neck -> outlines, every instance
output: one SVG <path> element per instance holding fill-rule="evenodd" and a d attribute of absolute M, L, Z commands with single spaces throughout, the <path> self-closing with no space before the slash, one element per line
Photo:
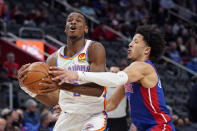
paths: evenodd
<path fill-rule="evenodd" d="M 141 61 L 142 62 L 146 60 L 149 60 L 149 58 L 145 56 L 144 57 L 140 57 L 135 60 L 136 61 Z"/>
<path fill-rule="evenodd" d="M 68 38 L 67 41 L 67 46 L 66 49 L 67 47 L 67 52 L 71 52 L 76 53 L 83 47 L 85 43 L 84 42 L 84 37 L 76 39 L 72 39 Z"/>

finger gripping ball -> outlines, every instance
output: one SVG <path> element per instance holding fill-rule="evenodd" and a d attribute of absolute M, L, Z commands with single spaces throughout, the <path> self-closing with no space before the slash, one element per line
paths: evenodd
<path fill-rule="evenodd" d="M 49 67 L 46 63 L 42 62 L 35 62 L 31 64 L 28 68 L 27 76 L 24 81 L 24 84 L 27 89 L 33 93 L 34 93 L 38 94 L 40 89 L 45 88 L 47 87 L 43 87 L 38 84 L 41 83 L 43 78 L 51 78 L 51 74 L 50 76 L 48 72 L 49 71 Z"/>

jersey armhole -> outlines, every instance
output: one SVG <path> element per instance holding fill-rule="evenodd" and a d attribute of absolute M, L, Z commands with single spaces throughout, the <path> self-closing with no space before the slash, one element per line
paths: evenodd
<path fill-rule="evenodd" d="M 56 63 L 56 67 L 58 67 L 58 50 L 55 54 Z"/>
<path fill-rule="evenodd" d="M 86 55 L 87 53 L 87 58 L 86 60 L 88 63 L 89 59 L 88 55 L 89 47 L 94 43 L 96 42 L 94 41 L 90 41 L 92 42 L 88 45 Z"/>

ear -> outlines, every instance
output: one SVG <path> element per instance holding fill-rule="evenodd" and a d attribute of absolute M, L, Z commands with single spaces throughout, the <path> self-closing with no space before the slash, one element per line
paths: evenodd
<path fill-rule="evenodd" d="M 145 55 L 149 55 L 151 50 L 151 47 L 146 47 L 145 50 Z"/>
<path fill-rule="evenodd" d="M 88 27 L 89 26 L 85 25 L 85 32 L 87 35 L 88 31 Z"/>

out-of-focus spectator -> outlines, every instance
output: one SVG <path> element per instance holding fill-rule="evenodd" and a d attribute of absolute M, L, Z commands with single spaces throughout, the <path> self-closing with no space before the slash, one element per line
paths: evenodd
<path fill-rule="evenodd" d="M 176 42 L 172 41 L 170 43 L 170 49 L 168 53 L 169 57 L 174 61 L 178 63 L 181 63 L 182 61 L 179 51 L 178 52 Z"/>
<path fill-rule="evenodd" d="M 126 111 L 126 97 L 124 97 L 116 109 L 110 112 L 108 112 L 107 127 L 108 131 L 125 131 L 129 130 L 127 128 Z M 110 72 L 114 73 L 118 73 L 120 71 L 120 67 L 116 66 L 111 66 L 110 68 Z M 112 95 L 113 91 L 117 88 L 115 87 L 108 87 L 107 94 L 107 98 L 108 98 Z"/>
<path fill-rule="evenodd" d="M 36 131 L 40 131 L 44 130 L 48 131 L 52 131 L 54 126 L 53 123 L 54 125 L 53 120 L 52 113 L 50 112 L 43 112 L 40 117 L 40 122 L 37 126 L 37 127 Z"/>
<path fill-rule="evenodd" d="M 16 20 L 14 21 L 18 24 L 21 24 L 21 26 L 24 22 L 25 18 L 24 14 L 20 9 L 20 5 L 15 5 L 13 9 L 11 11 L 10 15 L 12 20 Z"/>
<path fill-rule="evenodd" d="M 6 68 L 2 67 L 0 67 L 0 83 L 2 83 L 9 80 L 8 75 L 8 70 Z"/>
<path fill-rule="evenodd" d="M 161 7 L 165 8 L 166 9 L 170 9 L 175 7 L 175 5 L 173 1 L 174 0 L 161 0 L 160 3 Z"/>
<path fill-rule="evenodd" d="M 125 21 L 126 21 L 131 24 L 133 21 L 137 21 L 136 22 L 140 20 L 141 16 L 141 13 L 138 9 L 136 5 L 131 5 L 131 8 L 128 9 L 131 9 L 126 12 L 124 18 L 125 16 Z"/>
<path fill-rule="evenodd" d="M 188 62 L 187 67 L 195 72 L 197 72 L 197 53 L 196 56 L 192 58 L 192 60 Z"/>
<path fill-rule="evenodd" d="M 197 122 L 197 100 L 196 102 L 197 98 L 197 82 L 196 84 L 192 86 L 192 91 L 191 89 L 190 97 L 188 102 L 188 106 L 190 115 L 190 120 L 193 122 Z"/>
<path fill-rule="evenodd" d="M 169 42 L 174 40 L 174 36 L 172 32 L 172 26 L 169 24 L 165 24 L 164 29 L 165 27 L 165 39 L 168 43 Z"/>
<path fill-rule="evenodd" d="M 16 112 L 18 113 L 19 117 L 18 123 L 21 130 L 22 129 L 23 131 L 24 127 L 23 123 L 24 121 L 24 111 L 21 109 L 17 109 Z"/>
<path fill-rule="evenodd" d="M 43 23 L 44 19 L 40 10 L 36 10 L 34 15 L 34 19 L 33 17 L 35 23 L 37 23 L 35 24 L 39 26 Z"/>
<path fill-rule="evenodd" d="M 6 126 L 5 131 L 20 131 L 20 129 L 19 128 L 16 119 L 17 121 L 17 115 L 16 111 L 12 110 L 11 109 L 8 113 L 3 115 L 3 116 L 5 119 L 7 123 Z"/>
<path fill-rule="evenodd" d="M 0 117 L 0 131 L 5 131 L 6 124 L 6 120 L 4 118 Z"/>
<path fill-rule="evenodd" d="M 106 28 L 105 28 L 103 23 L 102 23 L 97 26 L 95 28 L 91 36 L 92 36 L 93 39 L 97 40 L 101 40 L 105 39 L 110 40 L 117 40 L 118 39 L 117 35 L 112 32 Z"/>
<path fill-rule="evenodd" d="M 120 63 L 120 70 L 124 70 L 128 65 L 128 63 L 127 59 L 122 59 Z"/>
<path fill-rule="evenodd" d="M 4 0 L 0 0 L 0 18 L 4 18 L 6 14 L 7 11 L 6 6 Z"/>
<path fill-rule="evenodd" d="M 104 25 L 105 24 L 101 23 L 99 25 L 95 27 L 94 31 L 92 32 L 91 37 L 95 40 L 101 40 L 105 39 L 104 32 Z"/>
<path fill-rule="evenodd" d="M 17 76 L 17 74 L 19 67 L 18 63 L 15 62 L 15 54 L 11 52 L 7 54 L 7 62 L 6 60 L 3 64 L 4 68 L 8 69 L 8 76 L 12 78 L 16 78 Z"/>
<path fill-rule="evenodd" d="M 10 109 L 8 108 L 4 108 L 1 112 L 1 116 L 5 116 L 3 115 L 8 114 L 9 111 L 10 113 Z"/>
<path fill-rule="evenodd" d="M 90 16 L 95 17 L 96 16 L 96 12 L 94 10 L 91 6 L 91 2 L 89 0 L 85 0 L 83 6 L 80 8 L 81 12 L 82 12 L 87 15 Z"/>
<path fill-rule="evenodd" d="M 178 36 L 180 37 L 177 37 L 177 41 L 176 39 L 177 45 L 178 47 L 177 48 L 180 53 L 181 56 L 186 56 L 187 54 L 186 46 L 183 44 L 183 40 L 182 37 Z"/>
<path fill-rule="evenodd" d="M 26 110 L 24 113 L 24 126 L 25 126 L 27 131 L 31 130 L 38 122 L 39 124 L 40 116 L 36 111 L 37 104 L 36 101 L 35 101 L 32 99 L 28 99 L 25 104 Z"/>
<path fill-rule="evenodd" d="M 92 2 L 92 6 L 94 9 L 97 15 L 97 16 L 101 16 L 102 5 L 100 1 L 101 0 L 93 0 Z"/>
<path fill-rule="evenodd" d="M 190 37 L 188 41 L 187 46 L 188 52 L 190 57 L 195 56 L 193 55 L 197 54 L 197 46 L 196 39 L 194 37 Z"/>

